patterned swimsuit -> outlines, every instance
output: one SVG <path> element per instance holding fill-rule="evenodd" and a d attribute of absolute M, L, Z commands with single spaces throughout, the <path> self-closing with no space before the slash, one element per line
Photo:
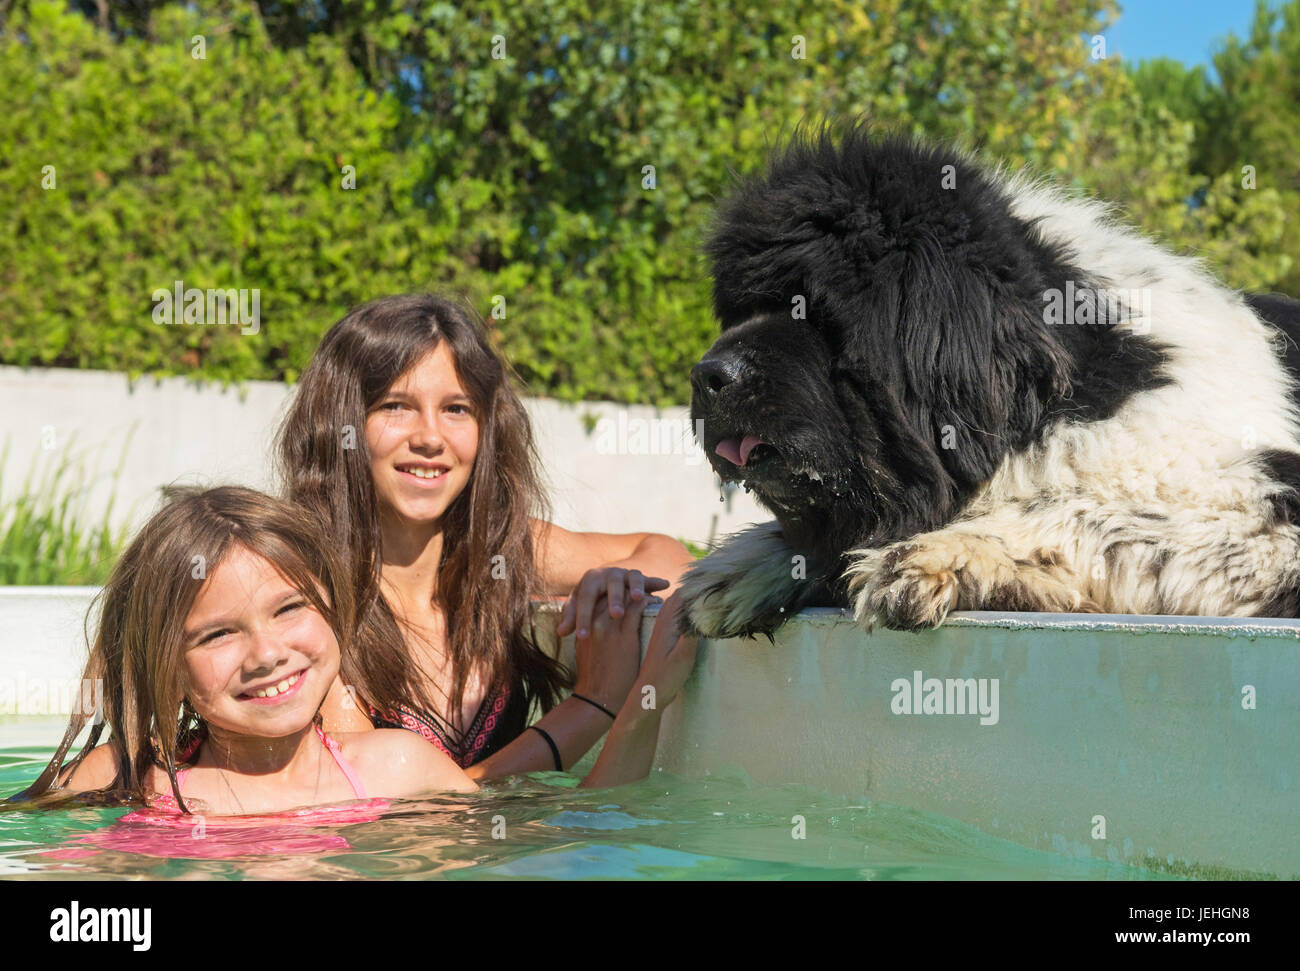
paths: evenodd
<path fill-rule="evenodd" d="M 417 733 L 443 751 L 463 769 L 489 757 L 521 734 L 525 730 L 528 711 L 523 687 L 520 683 L 512 687 L 503 683 L 485 698 L 469 728 L 459 742 L 451 738 L 439 720 L 406 705 L 399 705 L 396 712 L 381 713 L 369 705 L 370 718 L 376 728 L 403 728 Z"/>

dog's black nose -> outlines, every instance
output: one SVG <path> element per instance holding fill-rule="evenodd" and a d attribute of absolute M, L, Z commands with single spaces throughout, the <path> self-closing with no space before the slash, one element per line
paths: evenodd
<path fill-rule="evenodd" d="M 691 377 L 692 386 L 696 394 L 702 397 L 707 397 L 715 394 L 740 378 L 740 363 L 738 357 L 728 352 L 720 355 L 705 357 L 692 368 Z"/>

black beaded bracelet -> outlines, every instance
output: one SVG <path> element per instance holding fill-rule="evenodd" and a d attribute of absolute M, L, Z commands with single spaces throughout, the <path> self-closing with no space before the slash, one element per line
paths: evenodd
<path fill-rule="evenodd" d="M 544 739 L 548 745 L 553 756 L 556 771 L 564 772 L 560 753 L 555 743 L 547 732 L 536 725 L 531 725 L 529 728 L 539 733 Z"/>
<path fill-rule="evenodd" d="M 575 692 L 571 692 L 571 696 L 587 703 L 602 711 L 612 719 L 616 719 L 616 714 L 604 706 L 593 700 Z"/>

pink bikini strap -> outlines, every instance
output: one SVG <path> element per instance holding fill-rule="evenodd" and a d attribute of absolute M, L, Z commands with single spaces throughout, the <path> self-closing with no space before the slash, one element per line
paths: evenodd
<path fill-rule="evenodd" d="M 320 726 L 316 724 L 315 729 L 319 737 L 352 787 L 358 799 L 368 798 L 364 787 L 352 767 L 342 758 L 339 744 L 333 739 L 324 733 Z M 178 770 L 176 774 L 177 789 L 182 795 L 186 777 L 193 767 Z"/>
<path fill-rule="evenodd" d="M 339 744 L 333 739 L 324 733 L 320 725 L 315 725 L 316 732 L 351 785 L 357 798 L 362 799 L 368 798 L 364 787 L 354 771 L 346 761 L 342 758 Z"/>
<path fill-rule="evenodd" d="M 158 793 L 155 800 L 152 805 L 164 807 L 168 807 L 175 806 L 179 812 L 179 805 L 170 791 L 166 793 Z M 190 770 L 189 768 L 181 769 L 176 772 L 176 792 L 181 794 L 183 799 L 183 789 L 186 777 Z"/>
<path fill-rule="evenodd" d="M 202 725 L 199 731 L 195 733 L 186 746 L 178 752 L 176 761 L 180 764 L 192 761 L 196 756 L 199 749 L 207 737 L 206 725 Z M 176 772 L 177 791 L 182 792 L 186 778 L 192 767 L 180 769 Z"/>

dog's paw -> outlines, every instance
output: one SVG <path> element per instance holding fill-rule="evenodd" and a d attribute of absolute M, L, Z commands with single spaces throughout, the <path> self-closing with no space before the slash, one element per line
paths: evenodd
<path fill-rule="evenodd" d="M 953 609 L 1047 612 L 1096 612 L 1099 608 L 1079 591 L 1076 577 L 1056 553 L 1039 549 L 1023 560 L 1013 558 L 999 539 L 951 531 L 938 531 L 878 549 L 861 550 L 851 554 L 851 564 L 845 575 L 853 599 L 856 621 L 868 631 L 878 622 L 895 629 L 920 630 L 940 626 Z"/>
<path fill-rule="evenodd" d="M 804 571 L 791 565 L 795 556 L 785 543 L 777 522 L 753 527 L 731 537 L 715 551 L 691 567 L 682 577 L 680 587 L 682 606 L 678 616 L 679 632 L 717 639 L 721 638 L 762 635 L 769 636 L 797 610 L 809 584 L 802 576 Z"/>
<path fill-rule="evenodd" d="M 781 607 L 771 607 L 772 598 L 780 595 L 769 586 L 765 586 L 751 574 L 737 574 L 710 566 L 706 559 L 682 579 L 680 592 L 683 602 L 678 617 L 679 632 L 716 639 L 765 635 L 769 637 L 789 617 Z"/>
<path fill-rule="evenodd" d="M 772 642 L 774 633 L 789 617 L 781 607 L 771 611 L 764 611 L 746 600 L 730 598 L 725 587 L 693 596 L 682 588 L 683 606 L 677 617 L 678 636 L 687 635 L 714 639 L 765 636 Z"/>
<path fill-rule="evenodd" d="M 899 543 L 877 550 L 863 551 L 851 568 L 850 590 L 854 593 L 855 618 L 868 631 L 878 622 L 894 629 L 919 630 L 938 627 L 959 601 L 959 582 L 957 574 L 934 550 L 912 543 Z"/>
<path fill-rule="evenodd" d="M 730 638 L 752 638 L 764 635 L 773 644 L 775 632 L 786 620 L 784 613 L 775 618 L 768 616 L 751 618 L 750 622 L 739 624 L 729 624 L 726 612 L 710 610 L 709 606 L 692 611 L 691 605 L 686 604 L 677 621 L 677 636 L 703 637 L 716 640 Z"/>

